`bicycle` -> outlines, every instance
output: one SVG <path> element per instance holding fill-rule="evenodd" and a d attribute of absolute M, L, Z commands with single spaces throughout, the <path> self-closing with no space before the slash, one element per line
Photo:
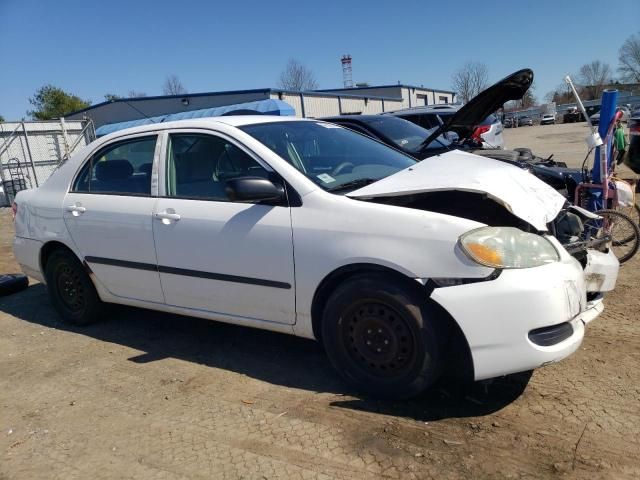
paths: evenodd
<path fill-rule="evenodd" d="M 620 188 L 618 184 L 619 180 L 613 174 L 613 170 L 608 165 L 607 159 L 609 143 L 613 126 L 616 120 L 621 116 L 621 112 L 617 112 L 610 126 L 602 146 L 600 146 L 602 153 L 601 166 L 606 173 L 604 182 L 596 183 L 589 177 L 589 173 L 584 166 L 593 148 L 589 152 L 583 163 L 583 181 L 577 185 L 574 195 L 574 204 L 591 211 L 601 219 L 591 219 L 584 222 L 584 240 L 598 240 L 609 239 L 611 249 L 621 265 L 631 259 L 640 249 L 640 228 L 637 221 L 628 215 L 624 210 L 636 206 L 634 200 L 632 206 L 620 204 L 618 194 Z M 604 208 L 596 208 L 598 196 Z"/>

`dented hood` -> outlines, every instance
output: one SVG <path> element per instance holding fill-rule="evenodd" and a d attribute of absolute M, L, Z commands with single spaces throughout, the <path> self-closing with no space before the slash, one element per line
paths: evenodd
<path fill-rule="evenodd" d="M 461 191 L 485 194 L 504 206 L 513 214 L 531 225 L 539 231 L 547 231 L 547 224 L 555 218 L 566 202 L 565 198 L 551 187 L 528 172 L 520 168 L 492 159 L 456 150 L 424 160 L 383 179 L 347 194 L 349 197 L 363 199 L 379 197 L 389 197 L 440 191 Z"/>

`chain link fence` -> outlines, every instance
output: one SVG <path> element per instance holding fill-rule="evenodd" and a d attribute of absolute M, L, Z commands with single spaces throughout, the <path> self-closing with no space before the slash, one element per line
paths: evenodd
<path fill-rule="evenodd" d="M 95 131 L 91 121 L 67 121 L 62 119 L 49 121 L 0 122 L 0 206 L 10 205 L 18 191 L 29 188 L 35 188 L 43 184 L 62 161 L 66 160 L 77 150 L 91 142 L 95 137 Z"/>

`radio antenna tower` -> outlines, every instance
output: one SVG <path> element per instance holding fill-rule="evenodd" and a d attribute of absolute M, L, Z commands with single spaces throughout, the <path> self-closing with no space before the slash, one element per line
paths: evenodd
<path fill-rule="evenodd" d="M 347 54 L 341 57 L 342 68 L 343 74 L 343 80 L 344 88 L 353 88 L 352 73 L 352 59 L 351 55 Z"/>

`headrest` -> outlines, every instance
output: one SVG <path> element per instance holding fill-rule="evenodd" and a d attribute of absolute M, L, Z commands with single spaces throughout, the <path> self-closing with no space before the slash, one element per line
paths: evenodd
<path fill-rule="evenodd" d="M 129 161 L 125 159 L 118 159 L 114 160 L 108 160 L 99 162 L 96 164 L 95 171 L 96 178 L 100 181 L 106 181 L 123 180 L 129 178 L 133 173 L 133 168 Z"/>
<path fill-rule="evenodd" d="M 177 159 L 176 170 L 177 178 L 180 183 L 187 181 L 193 182 L 198 181 L 212 181 L 215 168 L 214 161 L 209 152 L 190 152 L 179 155 Z"/>

